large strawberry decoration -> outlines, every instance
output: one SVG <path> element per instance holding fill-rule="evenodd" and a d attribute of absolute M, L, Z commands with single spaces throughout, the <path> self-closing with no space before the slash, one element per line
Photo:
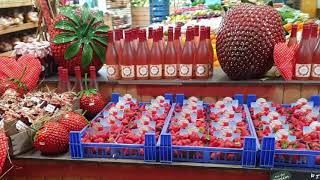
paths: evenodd
<path fill-rule="evenodd" d="M 88 89 L 87 76 L 87 72 L 85 75 L 85 90 L 79 92 L 80 102 L 80 108 L 85 111 L 86 111 L 86 116 L 90 119 L 92 118 L 101 111 L 104 107 L 106 103 L 101 94 L 95 89 Z"/>
<path fill-rule="evenodd" d="M 69 144 L 69 134 L 66 128 L 61 124 L 57 122 L 47 122 L 36 134 L 34 138 L 34 142 L 33 143 L 35 148 L 45 155 L 53 155 L 60 154 L 66 152 L 67 152 Z"/>
<path fill-rule="evenodd" d="M 7 152 L 8 145 L 7 142 L 8 144 L 7 138 L 4 131 L 2 130 L 0 130 L 0 176 L 1 174 L 4 166 L 5 160 L 6 162 Z"/>
<path fill-rule="evenodd" d="M 59 120 L 60 124 L 61 124 L 69 131 L 67 132 L 74 131 L 79 131 L 83 129 L 88 123 L 88 122 L 83 115 L 80 114 L 75 112 L 68 112 L 64 114 L 63 114 L 61 118 Z"/>
<path fill-rule="evenodd" d="M 41 71 L 41 64 L 39 60 L 32 55 L 22 55 L 18 60 L 12 59 L 14 58 L 2 57 L 0 59 L 0 93 L 2 94 L 4 89 L 8 88 L 12 88 L 19 91 L 23 94 L 24 93 L 31 90 L 35 89 L 37 86 Z"/>
<path fill-rule="evenodd" d="M 74 74 L 74 67 L 78 66 L 82 66 L 82 72 L 87 72 L 89 65 L 94 66 L 99 70 L 104 62 L 107 43 L 107 38 L 106 34 L 109 28 L 103 22 L 103 12 L 99 11 L 95 12 L 91 12 L 87 4 L 84 4 L 81 8 L 79 7 L 64 6 L 59 9 L 60 13 L 53 20 L 50 16 L 48 5 L 45 0 L 40 0 L 40 5 L 44 13 L 44 17 L 48 26 L 48 30 L 52 38 L 51 48 L 54 59 L 58 65 L 68 69 L 68 72 Z"/>

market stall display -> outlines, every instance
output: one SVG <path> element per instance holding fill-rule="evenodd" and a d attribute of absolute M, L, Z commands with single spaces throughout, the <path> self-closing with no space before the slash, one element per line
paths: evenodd
<path fill-rule="evenodd" d="M 15 46 L 16 58 L 1 58 L 0 67 L 0 120 L 0 142 L 8 141 L 8 152 L 5 143 L 0 144 L 0 164 L 2 169 L 2 158 L 9 154 L 17 158 L 13 162 L 21 161 L 26 162 L 34 158 L 42 159 L 39 163 L 49 163 L 50 159 L 68 161 L 64 171 L 75 164 L 74 168 L 89 166 L 87 162 L 100 162 L 96 170 L 71 172 L 96 176 L 103 162 L 152 164 L 153 168 L 162 166 L 178 170 L 177 166 L 195 166 L 202 167 L 192 173 L 206 172 L 211 167 L 239 168 L 232 173 L 259 171 L 265 178 L 269 176 L 278 176 L 274 168 L 281 168 L 286 170 L 290 168 L 316 170 L 320 167 L 319 134 L 320 103 L 318 73 L 319 57 L 319 21 L 304 19 L 304 15 L 279 5 L 275 8 L 263 4 L 241 3 L 233 7 L 222 10 L 227 4 L 215 4 L 211 1 L 193 1 L 187 8 L 179 7 L 168 20 L 145 27 L 137 27 L 126 29 L 118 27 L 114 18 L 113 29 L 109 30 L 109 26 L 104 25 L 102 12 L 90 9 L 86 3 L 82 6 L 75 5 L 59 7 L 59 15 L 51 17 L 49 9 L 54 11 L 46 0 L 40 2 L 47 25 L 50 41 L 19 43 Z M 107 9 L 124 9 L 129 6 L 123 1 L 107 1 Z M 265 73 L 271 68 L 279 71 L 283 78 L 271 76 Z M 162 16 L 160 12 L 168 10 L 157 5 L 157 13 L 150 16 Z M 47 76 L 56 73 L 50 66 L 55 66 L 52 61 L 58 63 L 57 76 Z M 1 134 L 3 128 L 7 139 Z M 48 176 L 53 175 L 51 171 L 43 171 L 48 172 Z M 19 173 L 14 167 L 9 169 Z M 158 4 L 154 1 L 151 8 Z M 286 39 L 284 28 L 288 33 Z M 181 17 L 186 20 L 177 21 Z M 39 82 L 42 73 L 43 80 Z M 34 169 L 46 168 L 42 166 Z"/>

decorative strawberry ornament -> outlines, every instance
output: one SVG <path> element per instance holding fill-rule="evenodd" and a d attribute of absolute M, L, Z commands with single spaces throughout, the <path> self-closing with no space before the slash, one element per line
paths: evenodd
<path fill-rule="evenodd" d="M 69 145 L 69 134 L 66 128 L 61 124 L 57 122 L 47 122 L 43 127 L 43 128 L 38 131 L 35 136 L 33 144 L 34 144 L 35 149 L 46 155 L 53 155 L 60 154 L 66 152 L 67 152 Z"/>
<path fill-rule="evenodd" d="M 9 88 L 15 89 L 15 90 L 19 91 L 21 95 L 28 91 L 35 89 L 37 86 L 41 71 L 41 64 L 39 60 L 32 55 L 23 55 L 17 60 L 16 60 L 12 58 L 4 57 L 0 57 L 0 94 L 3 94 L 3 90 Z"/>
<path fill-rule="evenodd" d="M 279 43 L 275 45 L 274 52 L 274 60 L 275 64 L 283 77 L 286 80 L 292 80 L 294 71 L 295 58 L 295 54 L 299 47 L 300 46 L 296 44 L 290 47 L 288 47 L 286 43 Z"/>
<path fill-rule="evenodd" d="M 54 59 L 58 65 L 68 69 L 68 73 L 74 74 L 74 67 L 78 66 L 82 66 L 82 72 L 87 72 L 89 65 L 94 66 L 99 70 L 105 61 L 105 55 L 107 43 L 107 34 L 109 27 L 103 24 L 103 12 L 99 11 L 95 12 L 90 11 L 88 6 L 86 3 L 81 7 L 64 6 L 59 9 L 60 13 L 53 20 L 50 16 L 50 11 L 47 2 L 44 0 L 40 0 L 40 6 L 44 13 L 44 17 L 48 26 L 48 30 L 52 38 L 51 48 Z"/>
<path fill-rule="evenodd" d="M 85 75 L 85 90 L 79 92 L 80 102 L 80 108 L 85 111 L 86 111 L 86 115 L 89 119 L 93 118 L 97 114 L 104 108 L 106 103 L 101 94 L 95 89 L 88 89 L 87 76 L 87 72 Z"/>
<path fill-rule="evenodd" d="M 7 155 L 8 143 L 7 138 L 4 131 L 2 130 L 0 130 L 0 175 L 1 175 L 6 159 Z"/>
<path fill-rule="evenodd" d="M 63 114 L 61 118 L 59 120 L 60 124 L 61 124 L 69 131 L 67 132 L 74 131 L 79 131 L 83 129 L 88 123 L 88 122 L 83 115 L 80 114 L 75 112 L 68 112 L 64 114 Z"/>

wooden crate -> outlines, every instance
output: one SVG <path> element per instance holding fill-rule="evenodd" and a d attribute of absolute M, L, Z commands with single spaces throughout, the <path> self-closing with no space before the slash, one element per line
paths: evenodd
<path fill-rule="evenodd" d="M 28 6 L 32 5 L 32 0 L 8 0 L 10 1 L 6 0 L 0 0 L 0 8 L 11 8 L 15 7 Z"/>
<path fill-rule="evenodd" d="M 141 7 L 137 8 L 139 7 L 134 7 L 131 9 L 132 15 L 132 25 L 135 27 L 144 27 L 149 25 L 150 23 L 150 18 L 149 7 L 145 7 L 139 8 Z"/>

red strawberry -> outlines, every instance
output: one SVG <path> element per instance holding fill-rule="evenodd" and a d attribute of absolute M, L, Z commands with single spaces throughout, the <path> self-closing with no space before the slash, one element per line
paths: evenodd
<path fill-rule="evenodd" d="M 87 80 L 87 72 L 85 75 L 85 85 L 86 89 L 80 92 L 80 98 L 81 96 L 80 103 L 80 107 L 81 109 L 86 111 L 86 116 L 90 118 L 90 119 L 95 117 L 95 115 L 99 113 L 105 106 L 106 102 L 105 101 L 100 93 L 98 93 L 96 89 L 88 89 Z"/>
<path fill-rule="evenodd" d="M 60 124 L 61 124 L 69 131 L 67 132 L 74 131 L 79 131 L 83 129 L 88 123 L 86 119 L 81 114 L 74 112 L 67 112 L 69 113 L 65 113 L 59 120 Z"/>
<path fill-rule="evenodd" d="M 59 123 L 55 122 L 49 122 L 45 124 L 43 128 L 39 130 L 35 136 L 34 141 L 33 143 L 35 148 L 44 154 L 49 155 L 53 155 L 63 153 L 67 151 L 68 150 L 69 142 L 69 134 L 67 130 L 64 126 Z"/>
<path fill-rule="evenodd" d="M 7 138 L 5 134 L 1 129 L 0 131 L 0 174 L 2 173 L 3 167 L 6 160 L 7 154 L 8 143 Z"/>

